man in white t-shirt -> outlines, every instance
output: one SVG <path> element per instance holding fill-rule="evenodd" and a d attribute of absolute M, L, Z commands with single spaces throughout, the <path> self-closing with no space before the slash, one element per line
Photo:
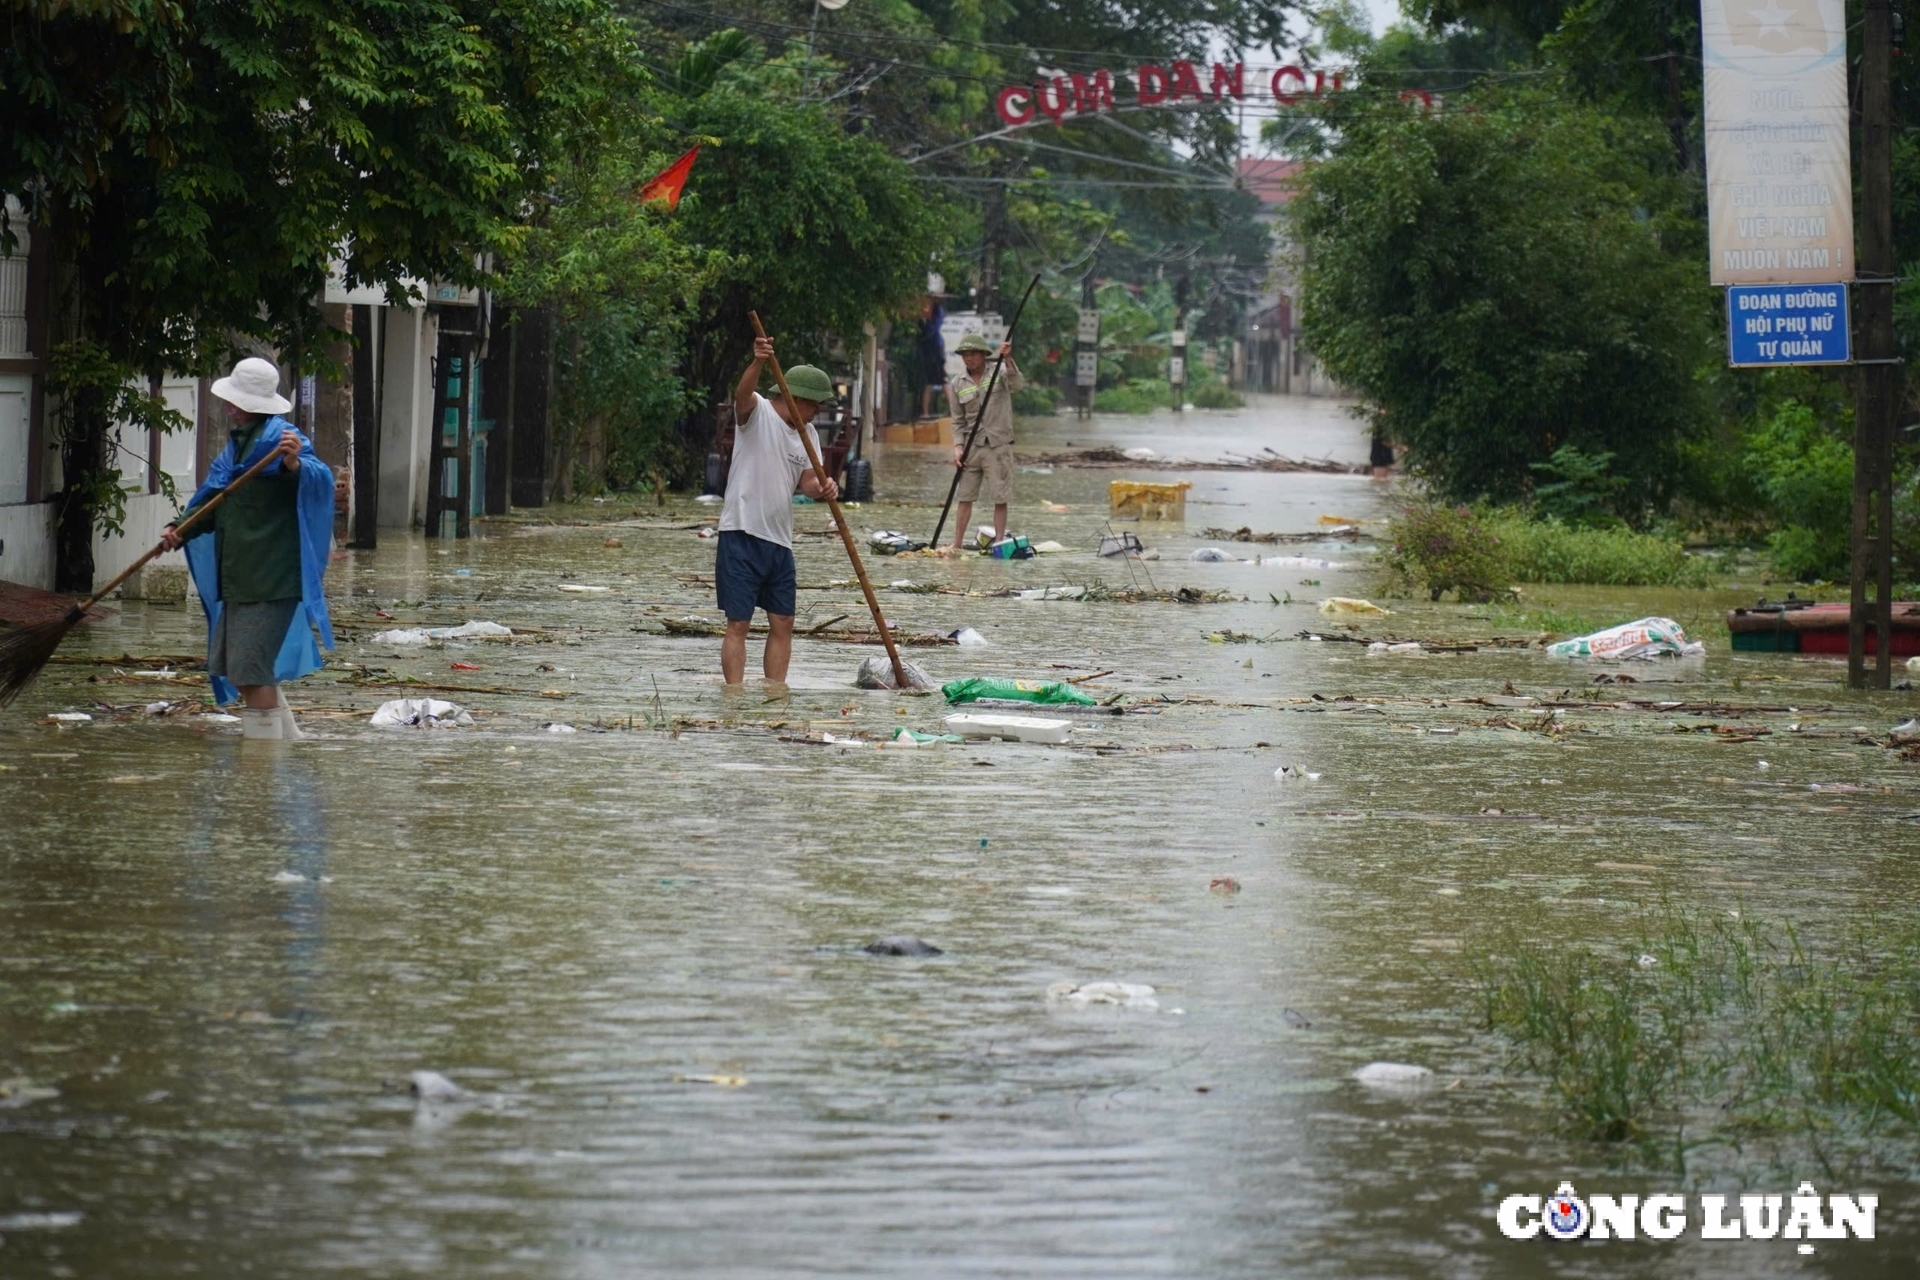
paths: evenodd
<path fill-rule="evenodd" d="M 772 341 L 759 337 L 754 344 L 754 358 L 736 385 L 734 406 L 737 425 L 716 553 L 716 593 L 728 621 L 722 647 L 723 679 L 728 686 L 743 683 L 748 635 L 755 607 L 765 610 L 770 628 L 763 655 L 763 671 L 767 681 L 784 684 L 789 665 L 796 600 L 796 574 L 792 549 L 792 496 L 796 489 L 817 500 L 838 497 L 837 485 L 830 479 L 821 484 L 796 429 L 807 431 L 817 453 L 818 441 L 810 424 L 821 404 L 833 399 L 833 384 L 824 372 L 806 364 L 786 370 L 786 380 L 799 409 L 800 422 L 791 422 L 784 396 L 773 402 L 758 393 L 764 368 L 773 355 Z"/>

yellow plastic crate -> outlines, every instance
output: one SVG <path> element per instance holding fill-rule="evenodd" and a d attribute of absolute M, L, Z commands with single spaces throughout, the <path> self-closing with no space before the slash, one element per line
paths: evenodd
<path fill-rule="evenodd" d="M 1129 481 L 1112 481 L 1109 490 L 1111 515 L 1153 520 L 1184 520 L 1184 506 L 1187 492 L 1192 486 L 1190 482 L 1156 483 Z"/>

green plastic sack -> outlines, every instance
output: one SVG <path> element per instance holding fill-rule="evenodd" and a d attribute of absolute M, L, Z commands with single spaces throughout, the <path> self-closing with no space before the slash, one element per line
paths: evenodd
<path fill-rule="evenodd" d="M 913 730 L 905 726 L 898 726 L 891 740 L 898 743 L 906 743 L 914 745 L 925 745 L 939 743 L 961 744 L 966 740 L 956 734 L 929 734 Z"/>
<path fill-rule="evenodd" d="M 1095 705 L 1096 699 L 1063 682 L 1041 682 L 1000 678 L 977 677 L 951 681 L 941 687 L 949 704 L 968 702 L 986 698 L 1059 705 Z"/>

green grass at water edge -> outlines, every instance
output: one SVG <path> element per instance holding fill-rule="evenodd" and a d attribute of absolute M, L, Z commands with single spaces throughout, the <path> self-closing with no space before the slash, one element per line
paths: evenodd
<path fill-rule="evenodd" d="M 1510 573 L 1517 582 L 1580 584 L 1587 585 L 1705 587 L 1721 577 L 1724 571 L 1718 560 L 1689 555 L 1679 541 L 1622 527 L 1570 526 L 1555 520 L 1535 519 L 1520 511 L 1506 508 L 1489 519 L 1488 527 L 1500 538 Z"/>
<path fill-rule="evenodd" d="M 1691 556 L 1679 540 L 1614 524 L 1572 525 L 1521 507 L 1475 507 L 1442 504 L 1418 497 L 1403 502 L 1388 523 L 1387 545 L 1378 562 L 1382 589 L 1392 593 L 1425 594 L 1432 600 L 1450 593 L 1465 603 L 1499 599 L 1519 583 L 1700 588 L 1720 580 L 1735 567 L 1726 556 Z"/>
<path fill-rule="evenodd" d="M 1769 925 L 1735 913 L 1683 912 L 1667 908 L 1648 920 L 1629 945 L 1616 952 L 1516 940 L 1479 966 L 1475 975 L 1484 1025 L 1508 1045 L 1518 1066 L 1543 1082 L 1568 1132 L 1589 1141 L 1633 1145 L 1660 1162 L 1684 1161 L 1688 1149 L 1761 1140 L 1809 1145 L 1829 1155 L 1874 1156 L 1893 1144 L 1911 1152 L 1920 1133 L 1920 925 L 1867 921 L 1834 943 L 1814 948 L 1790 924 Z"/>

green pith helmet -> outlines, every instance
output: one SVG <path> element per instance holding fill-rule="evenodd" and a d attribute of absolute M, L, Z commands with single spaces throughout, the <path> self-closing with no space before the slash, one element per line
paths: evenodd
<path fill-rule="evenodd" d="M 787 386 L 795 398 L 823 404 L 834 399 L 834 388 L 831 380 L 825 372 L 811 365 L 801 365 L 786 369 L 785 374 Z"/>
<path fill-rule="evenodd" d="M 968 333 L 961 338 L 956 347 L 958 353 L 975 352 L 986 354 L 992 354 L 993 348 L 982 335 L 975 333 Z"/>

